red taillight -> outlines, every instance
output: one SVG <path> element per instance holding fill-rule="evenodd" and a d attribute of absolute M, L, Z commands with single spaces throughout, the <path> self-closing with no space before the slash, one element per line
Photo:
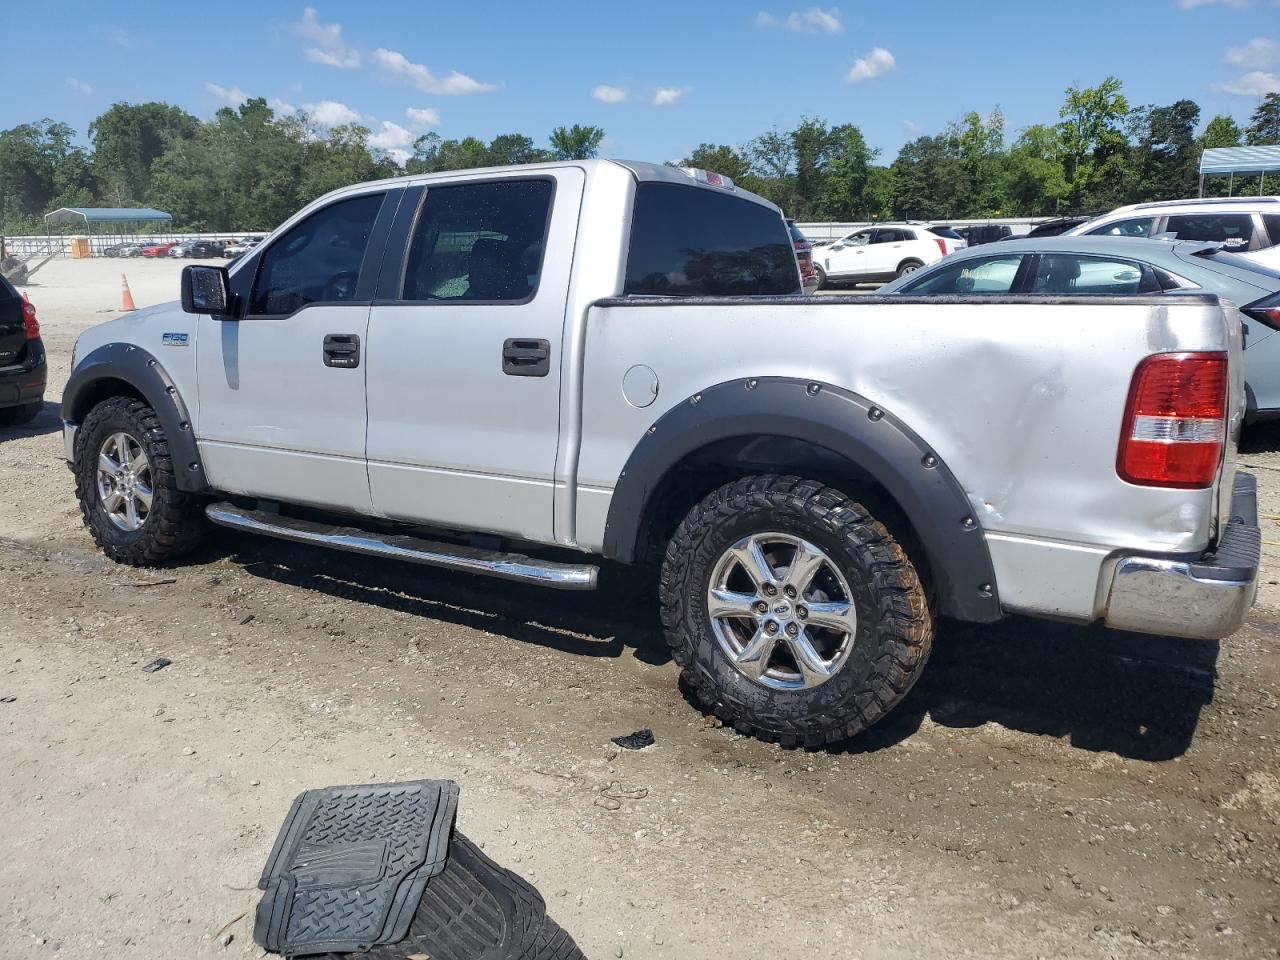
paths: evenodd
<path fill-rule="evenodd" d="M 40 329 L 35 308 L 24 292 L 23 299 L 23 315 L 26 339 L 33 340 L 39 337 L 40 333 Z"/>
<path fill-rule="evenodd" d="M 1123 423 L 1117 465 L 1121 478 L 1133 484 L 1182 488 L 1210 487 L 1216 474 L 1226 437 L 1227 378 L 1228 366 L 1225 353 L 1180 353 L 1153 355 L 1142 362 L 1134 373 Z"/>
<path fill-rule="evenodd" d="M 935 242 L 938 246 L 942 255 L 946 256 L 948 252 L 947 249 L 947 245 L 945 240 L 941 238 L 935 238 Z"/>

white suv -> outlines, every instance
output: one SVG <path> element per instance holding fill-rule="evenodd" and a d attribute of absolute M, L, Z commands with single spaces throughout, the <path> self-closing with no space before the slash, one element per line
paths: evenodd
<path fill-rule="evenodd" d="M 1271 267 L 1280 269 L 1280 197 L 1237 197 L 1233 198 L 1207 198 L 1146 203 L 1124 206 L 1088 221 L 1068 231 L 1066 235 L 1082 235 L 1139 237 L 1171 235 L 1178 239 L 1222 242 L 1229 250 Z"/>
<path fill-rule="evenodd" d="M 830 281 L 868 282 L 888 281 L 912 272 L 966 246 L 965 241 L 952 233 L 935 233 L 929 225 L 916 223 L 885 223 L 865 227 L 831 243 L 813 250 L 813 257 L 819 280 L 819 289 Z"/>

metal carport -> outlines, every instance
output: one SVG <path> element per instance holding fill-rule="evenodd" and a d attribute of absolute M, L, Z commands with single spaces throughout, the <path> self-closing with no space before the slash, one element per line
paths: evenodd
<path fill-rule="evenodd" d="M 1200 167 L 1199 196 L 1204 197 L 1205 177 L 1229 176 L 1229 196 L 1233 192 L 1235 175 L 1258 176 L 1258 193 L 1262 196 L 1266 173 L 1280 173 L 1280 145 L 1257 146 L 1210 148 L 1203 151 Z"/>
<path fill-rule="evenodd" d="M 109 238 L 138 237 L 138 228 L 143 224 L 172 221 L 171 214 L 149 208 L 61 208 L 45 215 L 46 234 L 52 233 L 50 228 L 81 225 L 85 234 L 90 237 L 90 245 L 97 252 L 105 245 L 102 233 L 107 232 L 113 236 Z"/>

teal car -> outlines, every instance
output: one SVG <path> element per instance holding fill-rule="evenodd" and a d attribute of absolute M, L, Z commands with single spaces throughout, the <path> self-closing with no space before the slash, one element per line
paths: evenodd
<path fill-rule="evenodd" d="M 1009 294 L 1036 297 L 1093 295 L 1156 295 L 1184 290 L 1210 292 L 1238 306 L 1245 328 L 1245 359 L 1249 420 L 1280 418 L 1280 272 L 1227 251 L 1218 243 L 1138 238 L 1090 236 L 1013 238 L 996 244 L 965 249 L 882 287 L 879 294 L 947 297 Z"/>

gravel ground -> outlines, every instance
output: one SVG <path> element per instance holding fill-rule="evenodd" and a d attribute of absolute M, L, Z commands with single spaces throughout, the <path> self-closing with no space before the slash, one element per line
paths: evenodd
<path fill-rule="evenodd" d="M 0 696 L 17 698 L 0 706 L 0 939 L 4 957 L 259 957 L 251 936 L 256 879 L 293 796 L 308 786 L 445 776 L 461 783 L 460 826 L 494 857 L 538 885 L 552 915 L 592 957 L 1247 957 L 1280 956 L 1280 586 L 1268 578 L 1249 624 L 1222 644 L 1189 642 L 1020 620 L 979 628 L 945 622 L 924 679 L 887 721 L 839 753 L 788 752 L 737 736 L 707 720 L 683 697 L 650 611 L 625 603 L 625 589 L 572 597 L 221 533 L 189 563 L 162 571 L 121 568 L 101 558 L 82 529 L 62 453 L 56 404 L 76 335 L 115 311 L 123 268 L 139 307 L 176 295 L 178 262 L 96 261 L 51 263 L 30 286 L 51 355 L 49 405 L 34 425 L 0 437 Z M 1280 431 L 1256 431 L 1241 459 L 1259 475 L 1269 578 L 1280 554 Z M 651 726 L 656 746 L 619 754 L 610 737 Z M 160 655 L 174 664 L 152 675 L 140 668 Z"/>

